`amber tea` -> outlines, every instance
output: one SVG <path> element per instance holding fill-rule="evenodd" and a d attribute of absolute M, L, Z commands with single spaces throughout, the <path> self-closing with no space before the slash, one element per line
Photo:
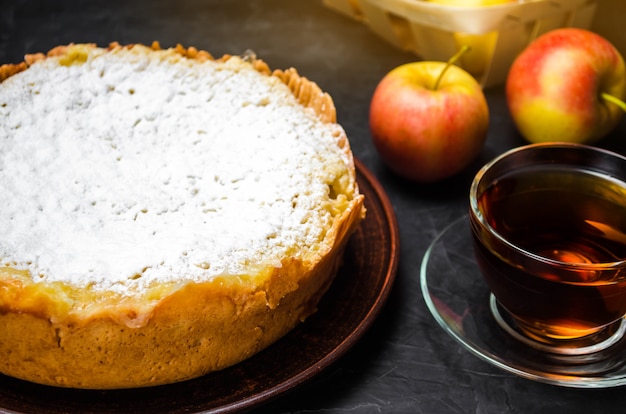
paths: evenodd
<path fill-rule="evenodd" d="M 622 318 L 626 311 L 626 274 L 624 261 L 626 257 L 626 183 L 596 170 L 576 165 L 553 163 L 545 165 L 515 166 L 484 184 L 476 199 L 477 214 L 485 221 L 484 228 L 476 217 L 472 217 L 475 240 L 475 252 L 485 278 L 498 303 L 512 318 L 525 335 L 536 340 L 552 344 L 559 341 L 592 336 Z"/>
<path fill-rule="evenodd" d="M 619 261 L 626 258 L 626 186 L 622 183 L 580 170 L 569 169 L 549 171 L 535 170 L 514 172 L 499 180 L 479 197 L 479 208 L 489 219 L 490 225 L 511 243 L 531 253 L 545 258 L 568 263 L 603 263 Z M 551 336 L 565 338 L 590 334 L 626 313 L 626 276 L 617 271 L 611 272 L 584 269 L 560 273 L 534 274 L 532 267 L 526 271 L 492 259 L 493 254 L 482 248 L 480 258 L 490 285 L 500 303 L 529 329 L 541 329 Z"/>

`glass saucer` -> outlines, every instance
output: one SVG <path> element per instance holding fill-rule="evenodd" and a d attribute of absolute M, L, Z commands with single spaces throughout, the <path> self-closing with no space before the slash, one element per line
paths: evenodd
<path fill-rule="evenodd" d="M 452 223 L 435 239 L 426 252 L 422 261 L 420 274 L 422 293 L 429 310 L 441 327 L 465 348 L 481 359 L 499 368 L 524 378 L 560 386 L 576 388 L 608 388 L 626 384 L 626 336 L 605 350 L 594 353 L 592 357 L 562 356 L 539 351 L 510 336 L 496 322 L 490 309 L 490 294 L 474 256 L 469 218 L 464 216 Z"/>

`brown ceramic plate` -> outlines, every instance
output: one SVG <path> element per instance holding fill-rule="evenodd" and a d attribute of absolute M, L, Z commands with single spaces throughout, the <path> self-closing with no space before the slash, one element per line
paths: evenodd
<path fill-rule="evenodd" d="M 350 240 L 346 249 L 344 263 L 335 281 L 320 304 L 318 312 L 279 341 L 255 356 L 233 367 L 192 380 L 170 385 L 138 389 L 103 391 L 64 389 L 37 385 L 0 375 L 0 413 L 118 413 L 122 412 L 143 413 L 186 413 L 209 412 L 228 413 L 259 406 L 301 385 L 326 368 L 347 352 L 364 334 L 381 310 L 390 292 L 397 268 L 399 249 L 399 238 L 396 218 L 390 202 L 376 178 L 357 160 L 357 178 L 361 191 L 365 196 L 367 216 Z"/>

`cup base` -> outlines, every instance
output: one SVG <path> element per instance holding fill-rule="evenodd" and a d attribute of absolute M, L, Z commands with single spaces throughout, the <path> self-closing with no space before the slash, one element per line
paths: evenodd
<path fill-rule="evenodd" d="M 626 386 L 626 334 L 615 344 L 602 351 L 580 356 L 543 352 L 512 337 L 496 322 L 489 305 L 490 291 L 472 248 L 472 234 L 467 214 L 455 220 L 435 238 L 424 255 L 420 269 L 420 284 L 423 298 L 436 322 L 458 345 L 489 365 L 522 378 L 558 386 L 577 389 L 596 389 Z M 459 360 L 466 362 L 465 356 Z"/>
<path fill-rule="evenodd" d="M 609 348 L 617 343 L 623 338 L 626 331 L 626 322 L 624 318 L 621 318 L 616 322 L 605 327 L 596 333 L 586 336 L 572 339 L 542 338 L 541 341 L 532 337 L 519 324 L 498 302 L 494 295 L 490 293 L 489 304 L 492 315 L 500 327 L 512 337 L 521 342 L 539 351 L 555 355 L 581 357 L 591 356 Z"/>

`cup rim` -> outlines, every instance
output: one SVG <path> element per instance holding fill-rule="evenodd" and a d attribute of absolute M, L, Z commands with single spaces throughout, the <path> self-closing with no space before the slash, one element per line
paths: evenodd
<path fill-rule="evenodd" d="M 543 256 L 529 251 L 511 242 L 505 238 L 490 225 L 479 209 L 477 199 L 478 187 L 483 177 L 494 165 L 516 153 L 527 151 L 537 148 L 563 148 L 582 149 L 602 153 L 608 156 L 620 158 L 626 163 L 626 157 L 612 151 L 588 145 L 582 144 L 563 142 L 548 142 L 523 145 L 508 150 L 497 156 L 483 166 L 476 174 L 471 184 L 469 196 L 470 202 L 470 216 L 477 218 L 482 228 L 486 229 L 490 235 L 496 238 L 498 242 L 510 249 L 533 260 L 552 266 L 577 270 L 601 270 L 626 268 L 626 258 L 622 260 L 595 263 L 567 262 L 549 258 Z"/>

